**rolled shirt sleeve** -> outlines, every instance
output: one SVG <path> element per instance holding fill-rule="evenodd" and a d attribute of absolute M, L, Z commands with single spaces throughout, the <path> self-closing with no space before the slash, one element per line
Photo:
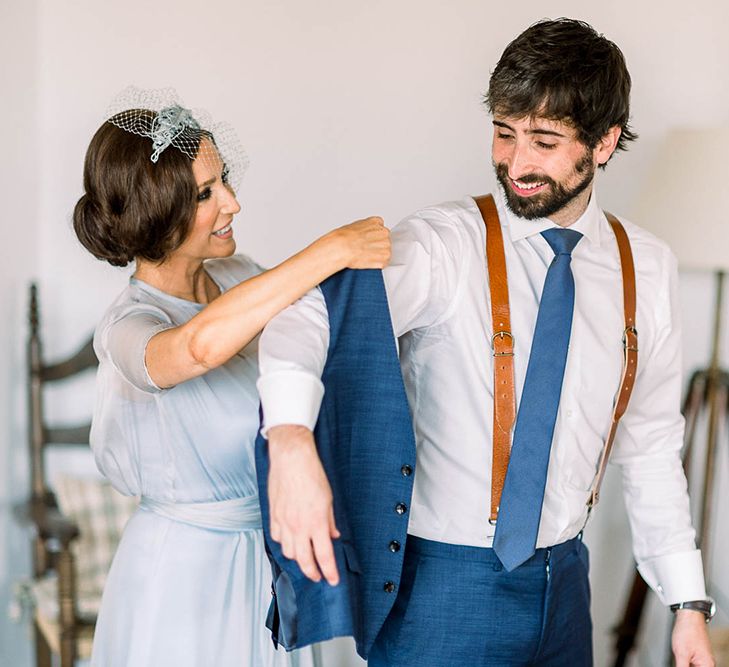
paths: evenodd
<path fill-rule="evenodd" d="M 329 340 L 329 323 L 327 309 L 322 292 L 317 287 L 272 319 L 263 331 L 259 343 L 259 355 L 260 377 L 257 384 L 263 410 L 264 424 L 261 432 L 265 436 L 269 429 L 278 425 L 301 425 L 313 430 L 316 423 L 325 388 L 320 378 L 326 361 Z"/>

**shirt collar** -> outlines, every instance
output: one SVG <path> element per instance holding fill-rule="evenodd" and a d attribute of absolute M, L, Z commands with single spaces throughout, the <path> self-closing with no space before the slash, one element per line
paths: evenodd
<path fill-rule="evenodd" d="M 517 241 L 538 234 L 547 229 L 559 227 L 547 218 L 528 220 L 518 216 L 509 209 L 501 185 L 497 189 L 496 203 L 502 226 L 507 226 L 512 241 Z M 598 206 L 594 183 L 593 188 L 587 208 L 579 218 L 568 228 L 579 232 L 589 240 L 591 244 L 599 247 L 601 242 L 601 227 L 607 223 L 606 218 Z"/>

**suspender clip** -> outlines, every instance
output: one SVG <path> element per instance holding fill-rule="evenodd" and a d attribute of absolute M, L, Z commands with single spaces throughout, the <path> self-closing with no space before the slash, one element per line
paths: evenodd
<path fill-rule="evenodd" d="M 580 540 L 582 539 L 582 535 L 591 517 L 592 510 L 597 503 L 599 499 L 599 492 L 595 487 L 590 491 L 590 495 L 586 503 L 587 507 L 587 512 L 583 526 L 579 534 Z"/>
<path fill-rule="evenodd" d="M 597 489 L 593 488 L 590 493 L 587 503 L 588 511 L 588 517 L 591 512 L 594 506 L 598 503 L 599 499 L 599 493 Z"/>

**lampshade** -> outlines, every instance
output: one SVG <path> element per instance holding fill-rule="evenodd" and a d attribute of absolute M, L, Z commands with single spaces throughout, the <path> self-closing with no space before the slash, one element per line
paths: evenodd
<path fill-rule="evenodd" d="M 668 242 L 678 259 L 681 267 L 686 269 L 729 270 L 729 186 L 726 181 L 729 164 L 729 128 L 675 130 L 670 132 L 661 146 L 650 171 L 646 174 L 633 217 L 635 222 Z"/>

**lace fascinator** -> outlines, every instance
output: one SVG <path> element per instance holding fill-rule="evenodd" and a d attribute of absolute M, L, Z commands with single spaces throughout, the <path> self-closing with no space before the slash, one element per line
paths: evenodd
<path fill-rule="evenodd" d="M 224 163 L 224 173 L 233 189 L 237 188 L 248 165 L 247 157 L 232 126 L 222 122 L 213 122 L 209 114 L 199 109 L 191 110 L 186 108 L 173 88 L 145 89 L 129 86 L 117 95 L 106 110 L 105 119 L 121 129 L 150 139 L 150 160 L 155 164 L 163 151 L 173 148 L 180 151 L 192 160 L 197 159 L 216 167 L 219 159 Z"/>

